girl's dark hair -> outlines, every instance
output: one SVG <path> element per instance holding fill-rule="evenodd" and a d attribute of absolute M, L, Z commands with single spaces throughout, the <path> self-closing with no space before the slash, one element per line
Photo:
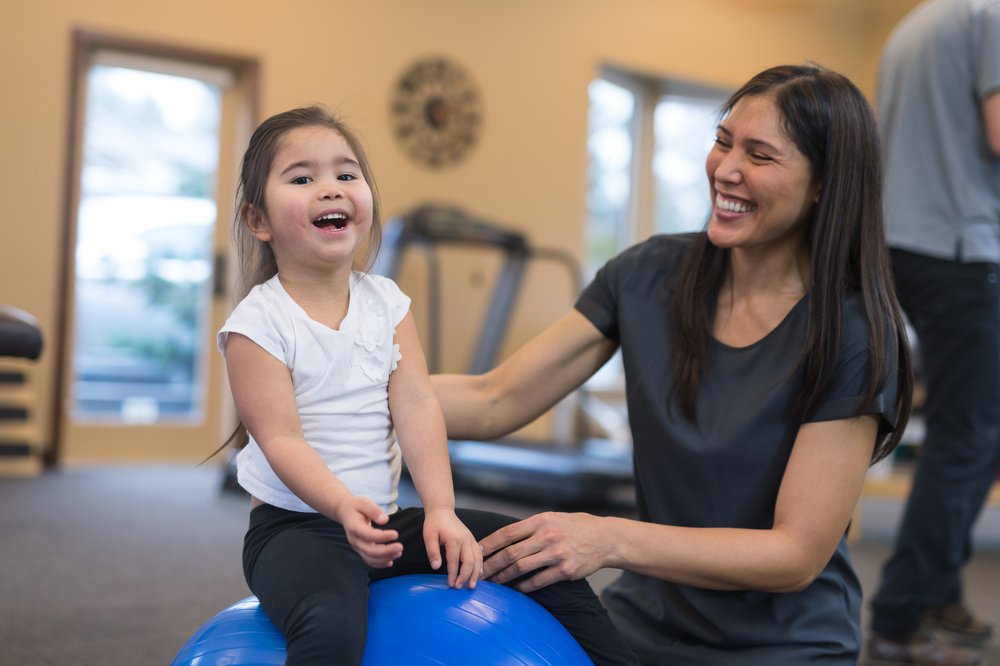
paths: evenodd
<path fill-rule="evenodd" d="M 864 404 L 867 408 L 890 379 L 891 357 L 897 358 L 896 422 L 894 431 L 878 436 L 872 462 L 885 458 L 899 442 L 910 414 L 912 386 L 911 365 L 904 322 L 894 291 L 883 228 L 880 152 L 876 121 L 868 101 L 848 78 L 820 66 L 776 66 L 757 74 L 732 95 L 722 107 L 723 118 L 744 98 L 766 95 L 778 108 L 785 134 L 808 160 L 813 177 L 820 185 L 820 196 L 808 225 L 806 240 L 810 258 L 809 313 L 806 340 L 800 363 L 805 379 L 794 414 L 800 421 L 814 413 L 833 379 L 843 332 L 843 304 L 849 292 L 860 292 L 868 322 L 870 368 Z M 727 271 L 729 251 L 712 245 L 704 233 L 697 235 L 682 264 L 673 308 L 675 399 L 685 417 L 694 420 L 699 386 L 705 368 L 717 297 Z"/>
<path fill-rule="evenodd" d="M 236 199 L 233 233 L 240 269 L 240 279 L 236 295 L 239 303 L 255 285 L 265 282 L 277 273 L 277 264 L 271 246 L 253 236 L 245 222 L 248 216 L 266 208 L 265 191 L 269 173 L 284 136 L 294 129 L 305 127 L 323 127 L 334 131 L 344 138 L 359 164 L 362 174 L 372 193 L 372 222 L 366 249 L 360 260 L 355 262 L 355 269 L 367 271 L 373 264 L 381 245 L 382 231 L 379 197 L 371 166 L 360 140 L 353 130 L 321 105 L 293 109 L 271 116 L 260 124 L 252 134 L 242 160 Z M 240 448 L 247 443 L 247 431 L 241 422 L 224 443 L 202 462 L 212 458 L 231 443 Z"/>

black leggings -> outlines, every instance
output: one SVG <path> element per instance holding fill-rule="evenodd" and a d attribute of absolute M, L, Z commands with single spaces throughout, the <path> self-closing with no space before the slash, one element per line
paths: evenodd
<path fill-rule="evenodd" d="M 244 543 L 243 560 L 247 583 L 269 618 L 284 635 L 287 643 L 287 666 L 295 666 L 339 664 L 360 664 L 366 639 L 368 585 L 371 581 L 411 574 L 441 573 L 430 568 L 422 536 L 424 512 L 418 508 L 403 509 L 393 514 L 385 528 L 397 530 L 404 548 L 402 556 L 388 569 L 369 568 L 350 545 L 340 524 L 320 514 L 293 512 L 263 504 L 253 509 Z M 638 663 L 613 626 L 607 613 L 585 579 L 552 584 L 529 595 L 562 623 L 598 666 Z M 478 540 L 515 520 L 507 516 L 481 511 L 459 509 L 456 513 Z"/>

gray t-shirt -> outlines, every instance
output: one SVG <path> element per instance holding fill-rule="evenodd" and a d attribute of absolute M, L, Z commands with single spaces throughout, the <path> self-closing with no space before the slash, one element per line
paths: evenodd
<path fill-rule="evenodd" d="M 789 413 L 804 380 L 797 364 L 805 339 L 808 296 L 798 303 L 779 326 L 761 341 L 743 349 L 731 348 L 715 340 L 709 340 L 709 363 L 699 396 L 696 423 L 684 419 L 669 403 L 673 381 L 671 352 L 673 280 L 691 236 L 656 236 L 623 252 L 604 267 L 578 300 L 576 307 L 607 337 L 621 344 L 634 453 L 639 520 L 680 526 L 766 529 L 772 526 L 778 489 L 800 424 Z M 606 590 L 603 599 L 622 634 L 645 663 L 798 664 L 822 657 L 854 664 L 860 648 L 860 584 L 850 564 L 844 540 L 821 575 L 802 593 L 775 594 L 756 591 L 712 591 L 627 573 Z M 858 298 L 852 296 L 845 304 L 844 337 L 835 375 L 827 397 L 809 422 L 858 416 L 866 386 L 869 354 L 866 321 Z M 895 386 L 893 382 L 865 412 L 882 415 L 884 430 L 894 423 Z"/>
<path fill-rule="evenodd" d="M 989 151 L 981 110 L 982 99 L 1000 88 L 1000 0 L 930 0 L 913 11 L 893 31 L 884 50 L 879 71 L 877 106 L 883 142 L 887 236 L 890 246 L 947 260 L 1000 262 L 1000 159 Z"/>

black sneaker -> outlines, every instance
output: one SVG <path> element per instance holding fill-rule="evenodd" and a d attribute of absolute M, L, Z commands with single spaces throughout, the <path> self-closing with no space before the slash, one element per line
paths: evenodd
<path fill-rule="evenodd" d="M 972 616 L 968 609 L 959 602 L 927 610 L 922 619 L 924 629 L 932 634 L 955 644 L 971 647 L 981 647 L 992 639 L 994 632 L 994 626 L 981 621 Z"/>

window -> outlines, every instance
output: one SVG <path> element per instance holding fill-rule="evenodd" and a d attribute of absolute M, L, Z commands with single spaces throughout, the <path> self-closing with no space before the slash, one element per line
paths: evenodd
<path fill-rule="evenodd" d="M 712 145 L 719 109 L 729 94 L 722 89 L 667 80 L 657 80 L 616 70 L 607 70 L 589 86 L 588 149 L 589 165 L 588 182 L 587 267 L 590 275 L 621 250 L 656 233 L 674 233 L 703 229 L 710 207 L 704 161 Z"/>
<path fill-rule="evenodd" d="M 653 231 L 661 233 L 673 233 L 700 230 L 705 226 L 710 209 L 709 191 L 705 169 L 705 160 L 714 142 L 718 111 L 724 99 L 709 99 L 679 95 L 665 95 L 657 101 L 654 112 L 654 146 L 652 163 L 654 204 Z"/>
<path fill-rule="evenodd" d="M 596 79 L 589 87 L 588 150 L 589 170 L 588 199 L 588 268 L 591 275 L 605 261 L 627 245 L 631 235 L 633 163 L 633 148 L 636 131 L 637 104 L 635 94 L 627 88 L 604 79 Z"/>
<path fill-rule="evenodd" d="M 711 209 L 704 163 L 714 140 L 719 111 L 730 93 L 721 89 L 669 80 L 661 80 L 609 69 L 589 85 L 588 148 L 588 208 L 586 262 L 587 278 L 591 277 L 604 263 L 626 248 L 656 233 L 674 233 L 701 230 Z M 587 383 L 592 392 L 618 392 L 623 386 L 623 375 L 620 358 L 616 356 Z"/>

